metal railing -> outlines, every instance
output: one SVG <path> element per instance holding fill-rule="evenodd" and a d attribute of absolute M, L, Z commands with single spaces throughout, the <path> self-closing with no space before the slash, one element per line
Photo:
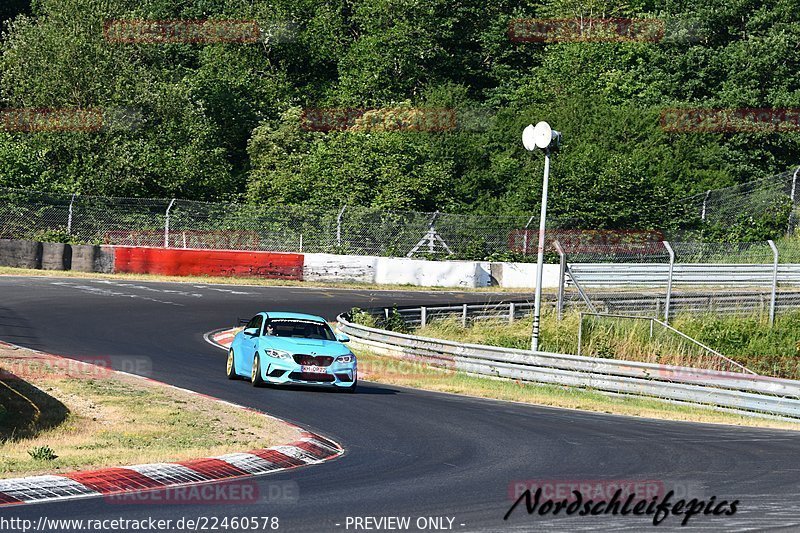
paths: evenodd
<path fill-rule="evenodd" d="M 641 362 L 617 360 L 547 352 L 536 352 L 482 345 L 467 344 L 389 331 L 353 323 L 348 315 L 338 316 L 340 330 L 349 335 L 355 346 L 378 354 L 424 362 L 431 366 L 452 369 L 472 375 L 585 388 L 616 394 L 653 398 L 742 413 L 750 415 L 800 419 L 800 381 L 781 379 L 736 372 L 727 372 Z M 419 314 L 429 316 L 433 307 L 428 307 L 426 311 L 419 310 Z M 381 315 L 384 310 L 373 310 L 374 315 Z"/>
<path fill-rule="evenodd" d="M 800 244 L 794 241 L 737 243 L 654 242 L 644 251 L 638 246 L 619 245 L 572 249 L 556 244 L 556 249 L 567 268 L 562 267 L 559 283 L 561 293 L 572 287 L 578 292 L 571 298 L 583 300 L 592 311 L 601 310 L 612 313 L 643 314 L 662 317 L 667 324 L 676 312 L 708 312 L 720 314 L 764 312 L 774 324 L 776 311 L 800 308 Z"/>

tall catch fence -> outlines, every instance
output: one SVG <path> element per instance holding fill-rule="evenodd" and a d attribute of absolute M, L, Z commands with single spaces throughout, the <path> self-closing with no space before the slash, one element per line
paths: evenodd
<path fill-rule="evenodd" d="M 782 233 L 793 234 L 798 229 L 800 200 L 800 188 L 798 182 L 800 178 L 800 166 L 782 173 L 724 188 L 714 189 L 677 201 L 679 206 L 686 207 L 700 227 L 715 227 L 724 233 L 739 225 L 749 227 L 760 225 L 777 232 L 776 237 Z"/>
<path fill-rule="evenodd" d="M 516 251 L 521 257 L 536 255 L 536 235 L 528 229 L 535 217 L 531 215 L 506 217 L 405 211 L 390 211 L 354 206 L 326 210 L 296 206 L 267 206 L 231 203 L 215 203 L 170 199 L 116 198 L 93 196 L 47 194 L 15 189 L 0 189 L 0 238 L 38 238 L 47 233 L 68 234 L 73 240 L 99 244 L 204 249 L 229 249 L 386 256 L 443 257 L 462 259 L 482 259 L 488 256 Z"/>

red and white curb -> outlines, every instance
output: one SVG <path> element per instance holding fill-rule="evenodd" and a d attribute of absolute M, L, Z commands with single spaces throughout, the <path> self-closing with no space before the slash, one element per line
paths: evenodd
<path fill-rule="evenodd" d="M 172 463 L 160 463 L 108 468 L 55 475 L 44 475 L 10 479 L 0 479 L 0 506 L 134 493 L 142 491 L 181 487 L 251 477 L 324 462 L 343 455 L 344 450 L 338 443 L 314 433 L 298 428 L 301 432 L 299 439 L 292 443 L 240 453 L 232 453 L 214 457 L 194 459 Z M 113 371 L 122 375 L 135 377 L 170 388 L 197 395 L 229 405 L 275 418 L 250 408 L 125 372 Z M 62 357 L 34 350 L 29 351 L 48 357 Z M 3 342 L 6 346 L 21 348 L 15 345 Z"/>
<path fill-rule="evenodd" d="M 212 331 L 204 336 L 205 340 L 216 347 L 220 347 L 227 350 L 231 345 L 237 333 L 241 331 L 244 328 L 238 327 L 239 328 L 234 328 Z"/>

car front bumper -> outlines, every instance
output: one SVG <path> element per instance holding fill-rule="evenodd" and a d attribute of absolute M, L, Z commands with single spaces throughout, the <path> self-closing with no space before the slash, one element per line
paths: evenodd
<path fill-rule="evenodd" d="M 339 363 L 335 362 L 324 368 L 326 372 L 310 374 L 303 373 L 300 365 L 292 361 L 271 359 L 262 372 L 262 377 L 265 382 L 272 384 L 303 384 L 339 387 L 351 387 L 357 380 L 357 363 Z"/>

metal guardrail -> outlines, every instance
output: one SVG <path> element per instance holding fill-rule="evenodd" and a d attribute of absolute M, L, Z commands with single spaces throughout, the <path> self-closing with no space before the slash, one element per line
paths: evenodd
<path fill-rule="evenodd" d="M 539 383 L 580 387 L 612 393 L 660 399 L 756 415 L 800 419 L 800 381 L 728 372 L 545 352 L 536 352 L 482 345 L 466 344 L 372 328 L 351 322 L 348 316 L 338 316 L 340 330 L 349 335 L 355 344 L 381 354 L 410 359 L 471 374 Z M 415 308 L 422 320 L 429 320 L 440 311 L 450 313 L 456 309 L 465 310 L 464 306 Z M 487 317 L 493 306 L 483 306 L 482 317 Z M 399 313 L 411 315 L 410 308 Z M 377 315 L 388 311 L 376 310 Z"/>
<path fill-rule="evenodd" d="M 655 263 L 571 263 L 569 267 L 584 287 L 646 287 L 661 288 L 665 287 L 669 278 L 669 264 Z M 776 268 L 767 264 L 682 264 L 678 263 L 674 265 L 673 282 L 691 286 L 734 286 L 746 287 L 771 286 Z M 782 264 L 777 266 L 777 283 L 786 286 L 800 286 L 800 264 Z"/>

